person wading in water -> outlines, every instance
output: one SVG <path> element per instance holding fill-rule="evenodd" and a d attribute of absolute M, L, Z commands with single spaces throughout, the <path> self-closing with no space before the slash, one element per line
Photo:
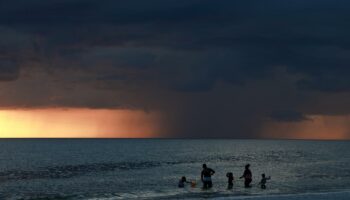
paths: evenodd
<path fill-rule="evenodd" d="M 228 172 L 226 175 L 226 176 L 228 179 L 228 189 L 232 189 L 233 187 L 233 179 L 234 181 L 233 173 L 232 172 Z"/>
<path fill-rule="evenodd" d="M 245 167 L 245 169 L 244 173 L 240 178 L 240 179 L 243 178 L 245 179 L 244 183 L 246 188 L 250 188 L 251 187 L 250 183 L 252 182 L 252 173 L 249 168 L 250 166 L 250 164 L 248 164 Z"/>
<path fill-rule="evenodd" d="M 262 178 L 259 184 L 261 185 L 261 189 L 266 189 L 266 184 L 267 180 L 270 180 L 272 178 L 270 176 L 268 177 L 267 178 L 265 174 L 260 175 L 262 176 Z"/>
<path fill-rule="evenodd" d="M 201 173 L 201 179 L 203 183 L 203 189 L 207 189 L 212 187 L 212 183 L 211 176 L 216 172 L 212 169 L 207 167 L 206 164 L 203 164 L 203 169 Z"/>

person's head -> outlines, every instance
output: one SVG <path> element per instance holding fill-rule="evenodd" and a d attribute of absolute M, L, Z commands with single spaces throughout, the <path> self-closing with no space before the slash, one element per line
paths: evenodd
<path fill-rule="evenodd" d="M 229 172 L 225 175 L 229 178 L 233 177 L 233 173 L 231 172 Z"/>
<path fill-rule="evenodd" d="M 264 177 L 265 179 L 265 174 L 264 173 L 261 175 L 263 179 Z"/>
<path fill-rule="evenodd" d="M 245 169 L 249 169 L 250 165 L 251 164 L 247 164 L 246 166 L 245 164 Z"/>
<path fill-rule="evenodd" d="M 181 179 L 182 182 L 186 182 L 186 177 L 184 175 Z"/>
<path fill-rule="evenodd" d="M 203 169 L 206 169 L 208 167 L 206 166 L 208 165 L 204 164 L 202 165 Z"/>

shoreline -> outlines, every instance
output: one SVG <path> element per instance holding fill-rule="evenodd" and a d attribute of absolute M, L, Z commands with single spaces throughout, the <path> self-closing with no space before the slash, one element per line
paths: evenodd
<path fill-rule="evenodd" d="M 350 199 L 350 193 L 349 189 L 344 191 L 324 192 L 317 192 L 313 193 L 307 192 L 309 193 L 291 194 L 275 194 L 267 195 L 247 196 L 242 196 L 222 197 L 215 197 L 211 199 L 222 200 L 231 200 L 229 199 L 236 200 L 247 200 L 251 199 L 256 200 L 265 200 L 269 199 L 276 200 L 304 200 L 302 199 L 309 200 L 326 200 L 330 199 L 335 200 L 346 200 Z"/>

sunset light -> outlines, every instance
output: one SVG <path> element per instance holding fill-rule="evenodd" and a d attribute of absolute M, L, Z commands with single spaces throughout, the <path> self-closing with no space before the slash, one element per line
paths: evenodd
<path fill-rule="evenodd" d="M 328 140 L 350 140 L 350 134 L 349 132 L 350 128 L 349 124 L 350 120 L 350 116 L 332 116 L 314 115 L 312 116 L 308 116 L 308 119 L 300 122 L 276 122 L 266 123 L 263 132 L 263 137 L 269 138 L 290 139 L 305 139 Z"/>
<path fill-rule="evenodd" d="M 0 199 L 64 199 L 71 200 L 108 199 L 137 200 L 166 199 L 171 200 L 186 199 L 317 200 L 339 200 L 350 199 L 350 14 L 350 1 L 318 0 L 313 1 L 297 0 L 124 0 L 0 0 Z"/>
<path fill-rule="evenodd" d="M 92 137 L 125 138 L 140 138 L 157 137 L 157 126 L 156 121 L 158 117 L 154 114 L 148 114 L 142 111 L 120 110 L 94 109 L 61 109 L 56 108 L 52 109 L 3 110 L 0 111 L 0 137 L 4 138 L 33 137 L 55 138 L 58 137 L 68 138 L 81 137 L 88 138 Z"/>

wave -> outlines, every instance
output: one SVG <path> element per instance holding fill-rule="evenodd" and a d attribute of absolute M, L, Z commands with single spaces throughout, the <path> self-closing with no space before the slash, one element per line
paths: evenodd
<path fill-rule="evenodd" d="M 145 169 L 162 165 L 160 162 L 120 162 L 118 163 L 98 163 L 88 164 L 74 165 L 52 166 L 43 168 L 35 171 L 19 170 L 12 170 L 0 172 L 0 176 L 3 181 L 10 180 L 16 180 L 37 179 L 46 179 L 46 178 L 50 179 L 69 178 L 95 172 L 105 172 L 117 170 L 122 170 Z"/>
<path fill-rule="evenodd" d="M 131 199 L 142 199 L 146 200 L 151 199 L 156 199 L 161 200 L 165 199 L 169 200 L 174 199 L 184 199 L 195 200 L 202 199 L 225 200 L 330 200 L 328 199 L 337 200 L 346 200 L 350 199 L 350 191 L 343 191 L 339 192 L 333 192 L 313 193 L 291 194 L 281 194 L 259 195 L 229 194 L 224 194 L 212 192 L 206 194 L 206 192 L 186 193 L 180 194 L 182 193 L 167 192 L 163 193 L 149 192 L 138 193 L 108 194 L 88 196 L 80 195 L 59 195 L 27 197 L 21 198 L 17 198 L 15 199 L 28 200 L 36 200 L 41 199 L 52 200 L 63 199 L 70 200 L 77 199 L 100 200 L 108 200 Z"/>
<path fill-rule="evenodd" d="M 97 163 L 85 164 L 73 165 L 51 166 L 41 168 L 37 170 L 12 170 L 4 171 L 0 172 L 0 176 L 2 181 L 16 180 L 39 179 L 53 179 L 70 178 L 90 173 L 105 172 L 113 171 L 118 170 L 136 170 L 152 168 L 161 166 L 166 165 L 173 165 L 187 163 L 194 163 L 194 161 L 190 162 L 185 162 L 179 161 L 175 162 L 168 162 L 146 161 L 142 161 L 138 162 L 119 162 L 115 163 L 111 162 L 107 163 Z"/>

